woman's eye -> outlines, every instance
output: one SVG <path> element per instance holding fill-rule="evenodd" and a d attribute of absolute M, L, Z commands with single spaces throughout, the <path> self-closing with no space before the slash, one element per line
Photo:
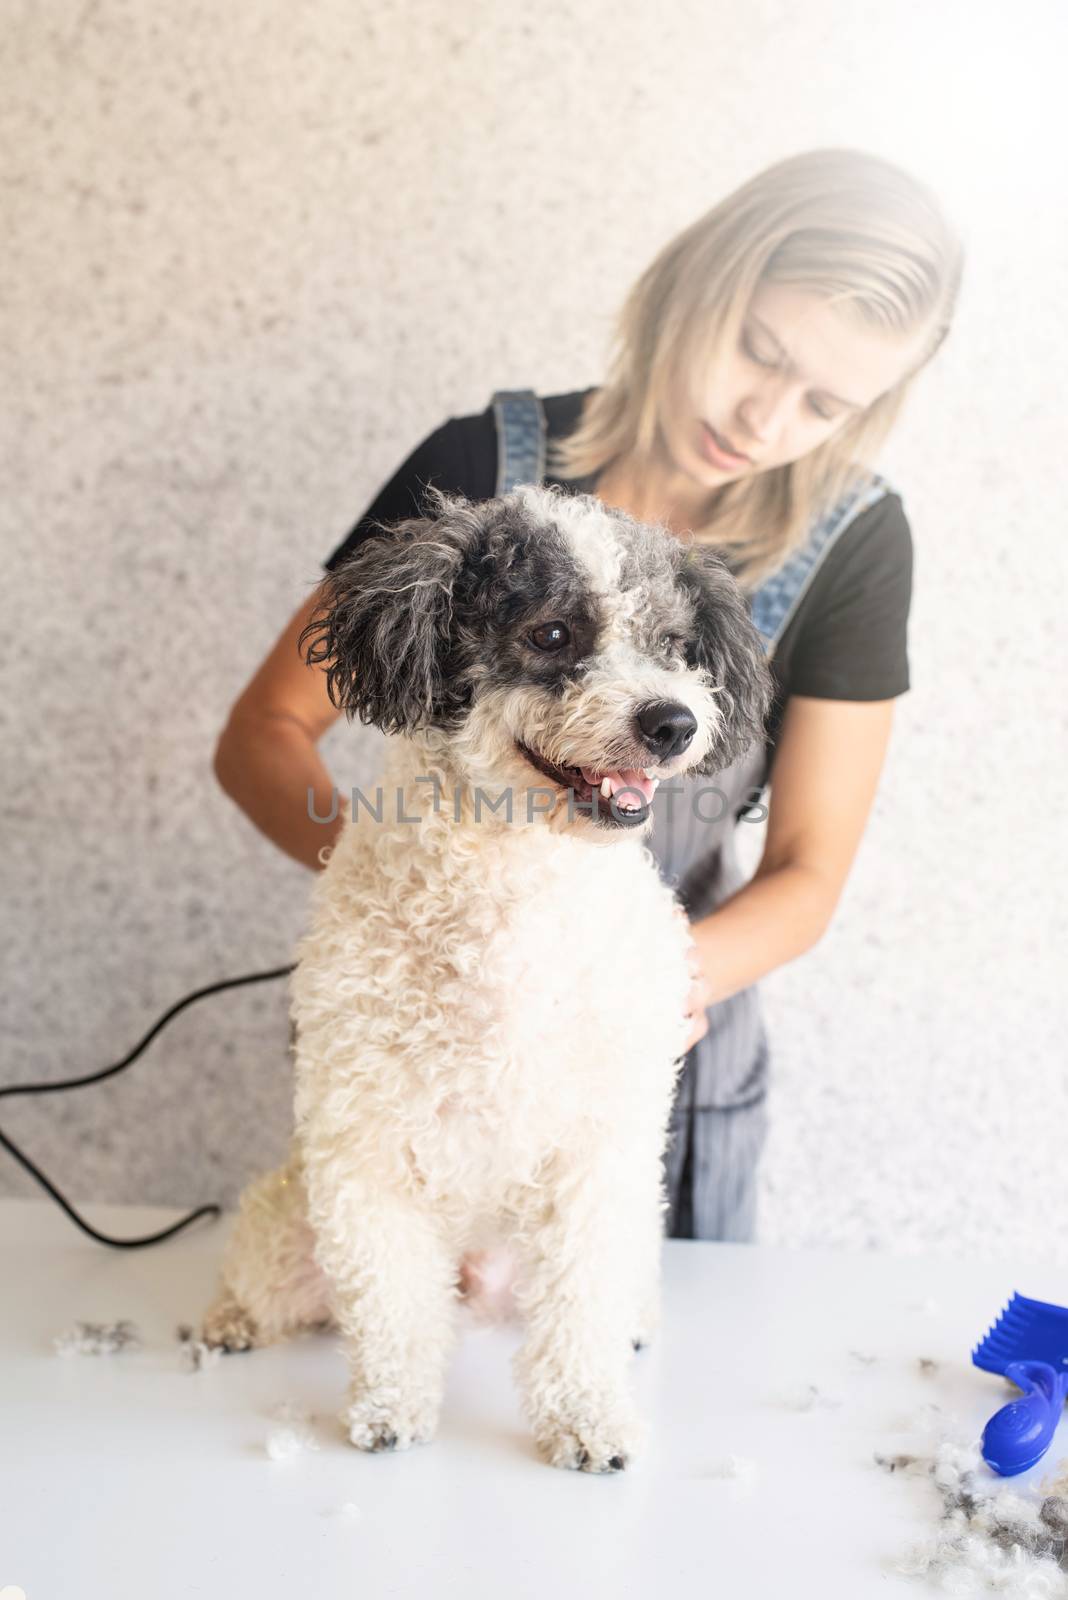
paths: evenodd
<path fill-rule="evenodd" d="M 765 357 L 757 352 L 747 334 L 743 334 L 742 343 L 744 353 L 758 366 L 769 369 L 776 369 L 779 364 L 778 359 L 773 357 Z M 814 401 L 809 399 L 808 403 L 811 410 L 819 419 L 826 421 L 833 421 L 837 419 L 837 413 L 827 411 Z"/>
<path fill-rule="evenodd" d="M 757 364 L 763 367 L 773 368 L 779 364 L 776 359 L 762 357 L 756 350 L 746 334 L 743 338 L 743 348 L 746 355 Z"/>
<path fill-rule="evenodd" d="M 560 621 L 551 621 L 542 624 L 533 629 L 529 636 L 532 643 L 540 650 L 551 653 L 563 649 L 570 643 L 571 635 L 567 625 Z"/>

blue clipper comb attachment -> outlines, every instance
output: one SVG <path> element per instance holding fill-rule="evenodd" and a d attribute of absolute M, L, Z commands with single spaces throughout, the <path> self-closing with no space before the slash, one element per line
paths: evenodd
<path fill-rule="evenodd" d="M 974 1365 L 1005 1376 L 1023 1391 L 1023 1397 L 1008 1403 L 991 1418 L 982 1435 L 981 1454 L 990 1467 L 1004 1477 L 1023 1472 L 1040 1460 L 1050 1445 L 1068 1395 L 1068 1309 L 1015 1294 L 990 1330 L 971 1355 Z"/>

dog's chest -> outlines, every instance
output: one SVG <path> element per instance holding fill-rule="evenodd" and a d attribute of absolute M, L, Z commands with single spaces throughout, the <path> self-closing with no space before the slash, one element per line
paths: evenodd
<path fill-rule="evenodd" d="M 622 1132 L 626 1125 L 655 1130 L 666 1108 L 685 1034 L 684 1003 L 690 982 L 685 959 L 686 931 L 647 851 L 635 839 L 594 846 L 536 829 L 469 836 L 443 829 L 413 841 L 346 838 L 329 871 L 294 983 L 299 1033 L 298 1108 L 334 1099 L 376 1140 L 395 1149 L 419 1181 L 439 1195 L 479 1190 L 489 1194 L 532 1177 L 547 1151 L 588 1135 L 591 1124 Z"/>
<path fill-rule="evenodd" d="M 510 1183 L 530 1181 L 548 1152 L 574 1142 L 586 1144 L 594 1128 L 624 1140 L 630 1127 L 651 1138 L 664 1119 L 684 1038 L 683 1005 L 690 981 L 685 962 L 685 933 L 672 908 L 673 900 L 642 851 L 620 848 L 539 851 L 531 862 L 512 862 L 523 892 L 508 896 L 500 924 L 484 939 L 469 991 L 471 1007 L 488 1022 L 475 1039 L 461 1026 L 465 1049 L 444 1051 L 433 1094 L 423 1101 L 425 1120 L 411 1130 L 409 1150 L 421 1183 L 441 1196 L 477 1181 L 485 1192 L 501 1193 Z"/>
<path fill-rule="evenodd" d="M 616 845 L 560 851 L 544 861 L 491 943 L 486 973 L 496 982 L 507 1044 L 542 1086 L 553 1080 L 562 1094 L 570 1084 L 608 1089 L 647 1055 L 671 1058 L 689 980 L 685 970 L 684 933 L 673 911 L 673 900 L 642 847 L 623 841 Z"/>

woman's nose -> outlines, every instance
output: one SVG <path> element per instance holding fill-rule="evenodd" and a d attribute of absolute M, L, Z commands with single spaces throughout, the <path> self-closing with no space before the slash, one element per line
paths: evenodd
<path fill-rule="evenodd" d="M 744 431 L 744 437 L 733 441 L 743 450 L 747 449 L 747 442 L 762 448 L 772 448 L 781 437 L 787 424 L 791 401 L 789 392 L 784 388 L 770 386 L 765 390 L 748 396 L 738 407 L 738 417 Z"/>

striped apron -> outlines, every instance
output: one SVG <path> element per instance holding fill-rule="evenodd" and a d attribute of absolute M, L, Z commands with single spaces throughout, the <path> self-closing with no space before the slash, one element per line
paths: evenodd
<path fill-rule="evenodd" d="M 766 1136 L 769 1048 L 756 985 L 707 1008 L 708 1032 L 689 1050 L 678 1078 L 663 1162 L 666 1194 L 665 1232 L 667 1237 L 750 1242 L 755 1234 L 758 1159 Z M 673 888 L 692 922 L 708 915 L 747 880 L 736 855 L 736 828 L 754 825 L 743 819 L 764 797 L 768 776 L 765 745 L 760 739 L 732 766 L 713 778 L 684 777 L 662 786 L 656 797 L 649 846 L 664 882 Z M 872 472 L 867 483 L 849 492 L 812 526 L 808 540 L 749 597 L 752 619 L 770 657 L 825 556 L 854 519 L 891 489 L 887 480 Z M 545 417 L 535 392 L 499 390 L 493 397 L 498 443 L 498 496 L 523 483 L 541 483 L 545 476 Z M 570 484 L 570 488 L 592 492 L 592 479 Z"/>

